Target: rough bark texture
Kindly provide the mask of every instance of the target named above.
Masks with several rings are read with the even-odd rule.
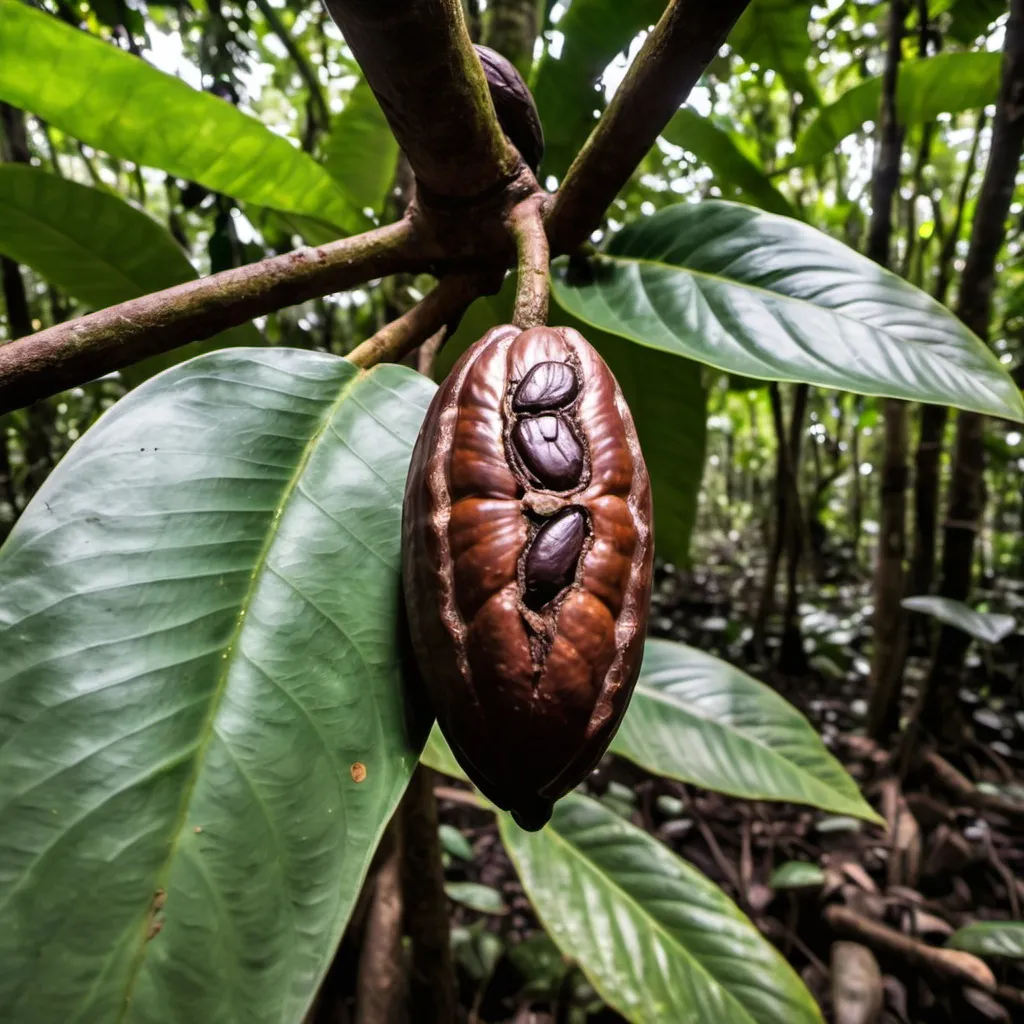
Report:
[[[963,273],[957,310],[962,321],[984,339],[988,334],[997,257],[1004,242],[1006,222],[1012,201],[1016,176],[1024,146],[1024,0],[1011,0],[1004,47],[1003,79],[994,123],[988,164],[977,203],[970,246]],[[961,601],[969,596],[975,541],[984,510],[984,418],[977,413],[959,413],[947,520],[945,525],[940,594]],[[969,638],[958,630],[943,626],[927,684],[921,717],[922,725],[949,745],[958,745],[963,733],[956,693]]]
[[[906,402],[889,399],[884,405],[885,429],[884,459],[881,480],[879,541],[874,581],[873,652],[871,670],[871,698],[868,715],[869,734],[881,741],[898,725],[898,706],[906,649],[906,614],[901,605],[905,589],[906,508],[908,431]],[[896,98],[903,34],[907,13],[906,0],[891,0],[888,37],[879,123],[880,146],[872,184],[872,216],[866,254],[882,266],[889,266],[891,246],[893,200],[899,186],[903,130],[897,121]]]
[[[410,1019],[419,1024],[451,1024],[458,1019],[456,983],[449,936],[449,902],[444,890],[444,876],[437,831],[438,825],[436,801],[433,790],[433,771],[420,764],[415,771],[399,809],[401,840],[401,893],[405,934],[410,938],[411,950],[408,978],[408,1002]]]

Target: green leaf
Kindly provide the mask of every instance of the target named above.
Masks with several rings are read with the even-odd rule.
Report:
[[[473,849],[465,835],[457,828],[449,824],[443,823],[439,827],[439,837],[443,850],[451,856],[467,861],[472,861],[474,857]]]
[[[111,193],[60,178],[33,166],[8,164],[0,167],[0,253],[27,266],[93,310],[115,304],[197,278],[197,273],[169,232],[143,212]],[[250,322],[171,353],[151,359],[123,373],[130,381],[137,382],[175,363],[206,350],[236,345],[258,345],[262,337]]]
[[[565,955],[575,960],[607,1003],[635,1024],[797,1024],[823,1021],[819,1009],[790,966],[720,889],[657,840],[588,798],[571,794],[556,805],[551,823],[538,833],[524,833],[505,815],[498,816],[501,835],[541,921]]]
[[[949,30],[951,37],[966,46],[970,45],[982,35],[986,33],[992,24],[1002,15],[1006,13],[1008,6],[1008,0],[955,0],[951,7],[952,19]]]
[[[654,349],[643,349],[585,323],[553,306],[548,321],[554,326],[570,326],[580,331],[605,359],[618,380],[632,412],[651,479],[655,514],[656,548],[660,556],[682,566],[689,562],[690,538],[696,518],[698,497],[706,456],[707,394],[700,365]],[[514,275],[508,276],[499,294],[476,301],[468,310],[453,338],[447,343],[438,362],[438,372],[444,376],[465,349],[495,325],[511,321],[516,282]]]
[[[445,885],[445,891],[451,900],[478,912],[493,915],[504,915],[510,912],[500,893],[494,888],[481,884],[469,882],[450,882]]]
[[[901,603],[904,608],[929,615],[941,622],[955,628],[984,643],[995,645],[1000,643],[1008,636],[1015,632],[1017,624],[1015,618],[1011,615],[975,611],[963,602],[936,596],[917,596],[904,599]]]
[[[556,25],[565,40],[559,58],[554,58],[548,48],[538,63],[531,84],[544,129],[546,149],[541,169],[541,180],[548,175],[563,176],[596,123],[594,112],[605,107],[604,94],[598,84],[605,70],[617,54],[628,49],[634,37],[642,30],[657,22],[664,9],[664,0],[633,0],[627,4],[619,0],[575,0]]]
[[[682,644],[648,638],[638,686],[611,750],[653,772],[745,799],[787,801],[809,805],[840,814],[851,814],[875,822],[882,821],[861,796],[856,784],[826,748],[806,719],[777,693],[726,662]]]
[[[73,136],[116,157],[164,170],[247,202],[327,220],[346,233],[365,229],[366,219],[335,180],[321,166],[282,137],[212,94],[202,93],[125,52],[17,0],[0,0],[0,99],[34,113]]]
[[[1024,960],[1024,922],[976,922],[957,931],[948,940],[946,944],[948,948],[957,949],[985,957],[1004,957]]]
[[[932,121],[941,114],[974,110],[995,102],[998,97],[1001,78],[1001,53],[980,51],[947,53],[902,64],[899,76],[897,103],[900,123],[910,125]],[[864,123],[877,119],[881,94],[881,76],[875,76],[849,89],[832,104],[821,109],[799,137],[790,167],[816,163],[835,149],[845,137],[860,130]]]
[[[733,191],[735,196],[763,209],[780,215],[798,217],[796,210],[772,183],[762,168],[741,150],[731,133],[689,107],[683,107],[675,115],[662,134],[665,140],[690,152],[713,171],[724,191]]]
[[[631,340],[745,376],[807,383],[869,394],[944,404],[1018,420],[1024,419],[1024,401],[1017,386],[987,347],[943,306],[902,279],[808,225],[732,203],[710,200],[697,204],[678,204],[629,225],[610,240],[607,257],[592,261],[578,274],[561,260],[554,269],[554,296],[561,306],[584,321]]]
[[[344,108],[333,120],[331,130],[324,144],[323,161],[326,168],[344,187],[351,200],[360,209],[380,213],[393,182],[398,158],[398,146],[376,98],[365,79],[361,79],[349,94]]]
[[[451,751],[436,722],[432,728],[422,752],[420,760],[428,767],[438,772],[468,782],[468,778]]]
[[[811,41],[808,29],[812,4],[811,0],[754,0],[741,16],[728,38],[729,45],[748,62],[778,71],[791,90],[800,92],[807,101],[818,103],[817,90],[807,70],[807,65],[811,51]]]
[[[333,954],[375,848],[417,761],[418,744],[408,735],[395,630],[399,597],[401,499],[411,448],[433,388],[404,366],[381,366],[366,374],[336,356],[286,349],[230,350],[201,357],[149,381],[117,404],[71,450],[27,508],[0,553],[0,902],[0,1019],[46,1024],[183,1020],[289,1024],[301,1021]]]
[[[785,890],[819,887],[825,884],[825,875],[822,869],[816,864],[797,861],[790,861],[779,866],[772,874],[768,883],[769,887],[776,890]]]

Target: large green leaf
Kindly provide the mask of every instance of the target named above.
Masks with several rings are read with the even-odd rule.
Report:
[[[668,142],[686,149],[712,170],[725,192],[734,192],[737,197],[768,211],[787,216],[798,216],[787,199],[781,194],[761,168],[743,152],[729,132],[689,107],[684,107],[678,111],[662,134]]]
[[[962,950],[980,956],[1024,959],[1024,922],[1011,922],[978,922],[960,929],[951,936],[947,942],[947,947]]]
[[[955,0],[951,5],[952,17],[950,28],[950,35],[965,46],[971,44],[981,35],[1002,15],[1006,13],[1008,6],[1008,0]]]
[[[659,19],[665,7],[664,0],[574,0],[556,26],[565,41],[557,59],[548,48],[541,59],[532,77],[532,89],[544,127],[546,150],[541,170],[544,175],[563,176],[596,123],[594,112],[604,108],[604,95],[597,85],[609,63],[621,52],[627,50],[636,35]]]
[[[902,606],[909,610],[930,615],[940,622],[960,630],[973,638],[988,644],[998,644],[1016,630],[1016,619],[1011,615],[976,611],[962,602],[937,596],[916,596],[902,600]]]
[[[593,800],[571,794],[556,805],[551,823],[538,833],[524,833],[505,815],[499,815],[501,833],[525,889],[544,925],[564,954],[579,964],[604,999],[634,1024],[807,1024],[824,1021],[815,1003],[790,966],[719,888],[661,843]]]
[[[201,357],[150,380],[115,406],[71,451],[33,499],[0,554],[0,1014],[10,1024],[185,1021],[287,1024],[300,1021],[328,964],[381,833],[417,760],[418,744],[407,735],[395,629],[399,592],[401,495],[412,445],[432,390],[429,381],[398,365],[362,372],[342,359],[306,351],[233,349]]]
[[[150,217],[112,193],[78,184],[29,165],[0,165],[0,253],[31,268],[88,307],[101,308],[194,279],[198,274],[171,235]],[[205,350],[236,345],[258,345],[261,335],[250,322],[204,341],[142,363],[126,374],[136,382],[167,366]]]
[[[681,565],[687,565],[706,453],[707,394],[699,364],[653,349],[642,349],[582,322],[553,305],[548,322],[556,326],[569,326],[581,331],[606,360],[618,380],[632,412],[651,479],[655,514],[656,549],[661,557]],[[516,279],[510,274],[498,295],[478,300],[469,308],[454,337],[448,342],[437,364],[441,374],[446,374],[460,354],[491,327],[511,321]]]
[[[792,90],[801,92],[806,100],[817,102],[817,91],[807,69],[807,64],[811,51],[811,40],[808,28],[813,0],[753,0],[742,15],[730,34],[728,42],[747,62],[777,71]]]
[[[125,52],[17,0],[0,0],[0,99],[34,113],[73,136],[116,157],[168,171],[244,201],[325,220],[347,233],[364,229],[366,220],[338,183],[322,167],[288,141],[212,94],[202,93]]]
[[[1013,419],[1024,419],[1024,406],[1019,389],[987,347],[942,305],[910,284],[810,226],[734,203],[706,201],[674,206],[629,225],[610,240],[607,256],[592,261],[582,272],[559,262],[554,273],[554,295],[560,305],[582,320],[636,342],[707,363],[725,371],[749,377],[804,382],[866,394],[945,404]]]
[[[771,689],[723,661],[685,645],[664,640],[647,639],[640,679],[626,716],[612,744],[612,751],[651,771],[737,797],[805,803],[827,811],[881,821],[861,795],[856,784],[827,749],[803,715]]]
[[[360,208],[380,212],[393,181],[398,157],[398,145],[377,100],[365,79],[360,79],[348,96],[343,110],[333,120],[331,130],[324,144],[323,161],[328,171],[343,184],[352,201]]]
[[[900,122],[905,125],[930,122],[941,114],[978,109],[997,100],[1001,77],[1001,53],[980,51],[947,53],[902,64],[899,76],[897,102]],[[816,163],[836,148],[843,138],[860,130],[864,123],[877,119],[881,94],[881,78],[877,76],[847,90],[832,104],[821,109],[800,136],[790,162],[792,166]]]

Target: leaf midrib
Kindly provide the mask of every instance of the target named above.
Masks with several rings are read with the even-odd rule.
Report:
[[[195,767],[185,789],[170,849],[157,877],[155,888],[166,889],[171,867],[178,853],[187,820],[192,798],[201,776],[206,754],[214,733],[214,726],[235,660],[237,646],[246,622],[247,611],[258,590],[286,508],[301,479],[316,448],[343,403],[357,383],[367,376],[365,371],[358,369],[342,387],[324,414],[317,428],[303,447],[302,454],[275,507],[265,541],[255,561],[249,585],[240,605],[232,633],[224,647],[223,665],[210,700],[210,710],[205,719],[194,759]],[[149,927],[149,916],[145,915],[139,935],[141,940],[126,986],[121,1012],[116,1024],[123,1024],[130,1012],[133,992],[143,967],[150,942],[146,938]]]

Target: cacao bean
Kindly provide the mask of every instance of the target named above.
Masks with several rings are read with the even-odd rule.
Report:
[[[580,482],[584,468],[584,454],[581,446],[567,422],[562,416],[546,415],[532,418],[520,419],[512,429],[512,438],[517,453],[536,483],[550,490],[569,490]]]
[[[529,371],[516,389],[513,401],[513,411],[518,412],[545,412],[560,409],[570,404],[578,394],[579,383],[574,371],[568,364],[550,361],[539,364]]]
[[[576,786],[600,760],[621,720],[640,669],[650,594],[653,543],[649,480],[630,413],[611,372],[583,336],[569,328],[494,328],[464,354],[432,400],[413,454],[403,509],[403,587],[414,651],[439,722],[455,756],[478,788],[526,829],[540,829],[549,819],[554,801]]]
[[[499,123],[506,135],[535,174],[538,170],[544,153],[545,146],[542,125],[535,102],[526,83],[515,66],[497,51],[477,44],[475,48],[481,62]]]

